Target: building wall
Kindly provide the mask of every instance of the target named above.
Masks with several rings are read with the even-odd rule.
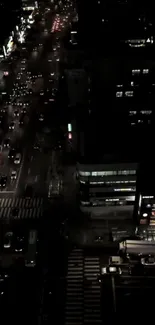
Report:
[[[69,104],[71,106],[76,106],[76,105],[85,103],[87,100],[87,95],[86,97],[87,91],[87,75],[84,69],[67,69],[69,70],[65,70],[65,75],[66,77],[68,94]]]

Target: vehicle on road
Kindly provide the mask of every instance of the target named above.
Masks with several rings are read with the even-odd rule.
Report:
[[[11,247],[13,235],[13,232],[7,232],[4,236],[4,240],[3,247],[8,249],[9,248]]]
[[[19,117],[19,110],[16,109],[14,112],[14,117]]]
[[[16,154],[16,150],[13,148],[9,150],[8,157],[10,159],[14,159],[14,158]]]
[[[11,180],[16,180],[17,176],[17,172],[14,170],[12,170],[11,175]]]
[[[19,212],[19,209],[17,208],[13,208],[11,214],[13,218],[17,217]]]
[[[21,162],[21,158],[22,158],[20,153],[16,153],[14,160],[15,165],[16,164],[20,164]]]
[[[15,240],[15,244],[14,242],[15,248],[14,249],[16,253],[20,253],[23,252],[24,248],[24,238],[20,236],[17,236]]]
[[[10,148],[10,141],[11,143],[10,138],[6,138],[5,140],[4,138],[3,147],[4,148]]]
[[[38,234],[36,230],[32,230],[29,232],[28,247],[28,251],[26,255],[25,262],[25,266],[30,267],[35,267],[36,263],[37,246],[37,244]]]
[[[15,127],[15,125],[14,121],[12,121],[9,126],[9,130],[13,131]]]
[[[0,187],[1,189],[6,187],[7,180],[7,176],[1,176],[0,179]]]

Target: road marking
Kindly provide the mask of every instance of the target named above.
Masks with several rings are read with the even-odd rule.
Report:
[[[25,154],[24,152],[23,157],[20,167],[18,175],[16,184],[15,188],[15,192],[16,191],[18,187],[21,174],[24,162]]]

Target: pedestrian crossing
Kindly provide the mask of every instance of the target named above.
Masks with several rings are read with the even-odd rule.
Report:
[[[79,325],[83,324],[83,258],[84,260],[83,254],[83,250],[81,249],[74,249],[70,255],[68,259],[68,267],[67,278],[66,299],[65,320],[65,325]]]
[[[98,274],[100,274],[100,261],[99,257],[91,256],[85,256],[83,249],[74,249],[71,253],[68,259],[67,283],[66,286],[66,296],[65,319],[65,325],[81,325],[86,324],[93,325],[102,323],[101,318],[101,312],[100,308],[101,300],[101,285],[98,281]]]
[[[99,257],[90,256],[86,256],[84,260],[84,279],[87,281],[84,281],[84,324],[94,325],[95,324],[101,324],[101,312],[100,308],[101,300],[101,286],[98,280],[98,276],[100,273],[100,261]]]
[[[0,219],[6,220],[9,219],[34,219],[39,218],[42,216],[43,208],[43,198],[35,198],[31,199],[19,198],[1,198],[0,201]],[[15,208],[18,210],[16,215],[14,215],[12,209]]]
[[[38,197],[38,198],[29,199],[21,198],[1,198],[0,201],[0,208],[37,208],[41,206],[42,206],[43,202],[43,198]]]

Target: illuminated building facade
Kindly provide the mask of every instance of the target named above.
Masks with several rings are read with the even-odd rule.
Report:
[[[113,218],[115,219],[132,218],[135,201],[137,175],[138,163],[107,163],[105,164],[77,164],[77,172],[79,181],[80,193],[80,207],[81,211],[94,215],[100,216],[103,218]]]

